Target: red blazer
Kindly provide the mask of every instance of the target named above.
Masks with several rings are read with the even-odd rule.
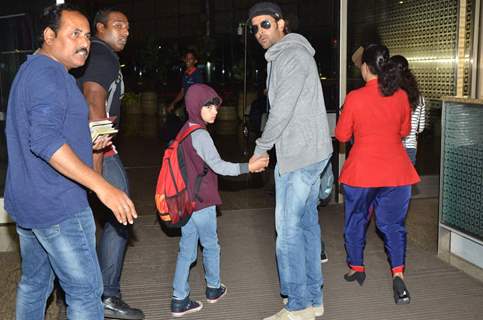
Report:
[[[409,185],[417,183],[420,179],[409,158],[402,143],[402,138],[409,134],[411,126],[411,111],[406,93],[402,90],[398,90],[391,96],[383,98],[378,88],[377,78],[366,83],[365,87],[352,91],[347,95],[342,112],[336,127],[336,138],[342,142],[347,142],[354,136],[354,144],[350,151],[349,156],[343,166],[339,181],[350,186],[359,187],[383,187]]]

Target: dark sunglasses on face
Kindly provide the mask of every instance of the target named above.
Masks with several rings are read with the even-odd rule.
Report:
[[[250,28],[252,34],[256,35],[260,27],[267,30],[271,28],[271,22],[268,20],[264,20],[258,25],[251,25]]]

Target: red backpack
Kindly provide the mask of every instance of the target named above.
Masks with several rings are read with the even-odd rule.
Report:
[[[203,128],[201,125],[193,125],[179,132],[173,141],[164,152],[162,164],[158,178],[155,197],[156,206],[161,220],[169,227],[180,227],[186,224],[191,216],[195,206],[195,199],[199,190],[201,179],[208,173],[208,168],[205,163],[203,173],[197,177],[193,196],[189,189],[189,182],[185,163],[183,150],[180,147],[181,142],[194,131]]]

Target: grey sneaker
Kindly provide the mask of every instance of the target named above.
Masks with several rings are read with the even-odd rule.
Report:
[[[326,253],[325,252],[321,254],[321,263],[325,263],[328,262],[328,258]]]

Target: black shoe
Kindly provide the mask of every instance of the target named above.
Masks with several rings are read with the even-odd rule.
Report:
[[[182,300],[172,299],[171,304],[171,313],[173,317],[180,317],[186,314],[192,313],[200,311],[203,307],[203,305],[200,301],[196,301],[190,300],[189,296]]]
[[[319,208],[326,207],[330,202],[331,198],[329,195],[327,198],[323,199],[319,199],[319,204],[318,202],[317,208]]]
[[[218,302],[221,298],[225,296],[227,292],[227,288],[222,283],[219,288],[213,288],[207,287],[206,290],[206,294],[207,302],[210,303],[214,303]]]
[[[406,286],[404,282],[400,277],[396,276],[393,279],[393,291],[394,295],[395,303],[399,305],[402,304],[409,304],[410,302],[410,296]]]
[[[322,253],[321,256],[321,263],[325,263],[328,262],[328,258],[326,254],[327,253]]]
[[[345,274],[344,277],[345,280],[349,282],[357,281],[358,282],[360,286],[362,286],[365,280],[366,276],[365,272],[359,272],[357,271],[351,274],[350,272]]]
[[[144,319],[144,313],[140,309],[132,308],[119,297],[112,296],[114,297],[108,297],[103,299],[102,301],[104,305],[104,318],[123,319],[136,320],[140,320]]]

